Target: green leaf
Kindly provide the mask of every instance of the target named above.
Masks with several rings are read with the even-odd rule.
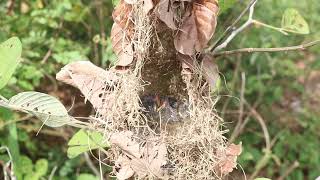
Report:
[[[77,180],[98,180],[99,178],[91,174],[81,173],[83,174],[80,174],[77,178]]]
[[[23,179],[26,180],[39,180],[40,177],[34,172],[30,172],[27,174],[26,175]]]
[[[17,165],[18,167],[18,171],[19,171],[23,174],[27,174],[31,172],[32,172],[33,168],[33,164],[31,159],[29,157],[25,156],[20,156],[19,161]]]
[[[255,178],[257,179],[253,179],[256,180],[272,180],[268,178]]]
[[[45,176],[48,170],[48,160],[46,159],[41,159],[37,160],[37,161],[34,168],[35,168],[35,173],[40,177],[44,176],[44,174]]]
[[[18,131],[16,125],[16,123],[10,123],[10,124],[6,126],[7,132],[6,136],[5,136],[7,139],[7,143],[6,143],[9,149],[13,159],[13,163],[17,164],[20,160],[20,149],[18,141],[18,137],[17,133]],[[0,106],[0,120],[2,119],[7,122],[9,122],[15,119],[15,117],[13,113],[7,109],[1,108]],[[17,166],[16,166],[13,168],[17,168]]]
[[[306,21],[296,9],[288,8],[285,12],[282,19],[282,29],[285,31],[298,34],[309,34],[310,32],[308,23]]]
[[[20,41],[17,37],[13,37],[0,44],[0,89],[4,87],[8,82],[13,74],[20,60],[22,50],[22,46]]]
[[[31,92],[23,92],[16,95],[10,98],[8,102],[0,101],[0,106],[4,106],[8,108],[29,113],[36,116],[38,118],[46,125],[52,127],[59,127],[64,125],[70,122],[70,119],[67,111],[61,102],[54,97],[43,93],[30,91]]]
[[[101,133],[97,132],[88,131],[81,129],[74,135],[68,143],[68,147],[69,145],[67,152],[69,158],[73,158],[77,156],[82,153],[87,152],[87,151],[99,148],[109,147],[109,143],[105,141],[105,139]]]

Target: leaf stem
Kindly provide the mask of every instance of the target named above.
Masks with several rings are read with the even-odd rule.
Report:
[[[272,29],[277,31],[285,35],[288,35],[288,33],[286,32],[281,28],[276,27],[268,24],[266,24],[260,21],[256,20],[252,20],[252,23],[258,25],[264,26],[264,27]]]

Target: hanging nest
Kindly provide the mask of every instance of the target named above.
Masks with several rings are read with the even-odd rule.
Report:
[[[107,154],[110,162],[114,162],[114,173],[118,179],[127,179],[131,177],[140,179],[147,178],[174,179],[220,179],[235,168],[237,156],[241,153],[241,145],[227,145],[227,141],[223,135],[225,132],[222,128],[222,119],[216,114],[215,107],[217,98],[212,95],[219,77],[217,68],[211,55],[203,53],[214,33],[219,8],[217,0],[121,0],[113,13],[114,23],[111,32],[113,49],[118,58],[116,65],[108,70],[99,68],[87,61],[75,62],[64,67],[57,75],[57,79],[79,88],[86,98],[96,110],[95,116],[89,119],[95,128],[104,129],[105,136],[112,145]]]

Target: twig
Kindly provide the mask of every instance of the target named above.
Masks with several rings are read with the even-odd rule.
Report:
[[[23,117],[22,118],[9,121],[4,122],[6,123],[0,124],[0,130],[6,126],[13,123],[24,121],[28,120],[34,116],[32,115],[27,115]]]
[[[4,164],[3,171],[5,179],[6,180],[7,176],[8,178],[7,172],[9,168],[10,170],[10,176],[11,180],[16,180],[16,178],[14,174],[14,168],[13,159],[10,151],[8,147],[6,146],[2,146],[1,145],[0,150],[6,150],[7,153],[9,157],[9,161],[6,164],[5,166]],[[11,165],[11,168],[8,167]]]
[[[262,158],[260,158],[260,159],[257,163],[254,169],[255,169],[253,173],[251,175],[249,179],[250,180],[254,180],[255,178],[259,173],[264,166],[265,168],[265,166],[269,161],[272,155],[271,151],[269,150],[264,149],[264,154]]]
[[[101,159],[101,153],[100,149],[98,150],[99,162],[100,175],[100,179],[103,180],[104,179],[103,176],[102,166]]]
[[[54,37],[55,40],[45,55],[41,61],[40,64],[45,64],[49,58],[52,54],[52,50],[55,45],[56,41],[56,39],[57,39],[60,32],[63,26],[63,17],[62,19],[61,17],[60,22],[56,31],[53,37]]]
[[[242,53],[246,53],[263,52],[283,52],[292,51],[305,50],[310,47],[314,46],[320,43],[320,40],[317,40],[307,43],[295,46],[284,47],[272,48],[246,48],[233,50],[229,51],[225,51],[214,54],[212,55],[215,57],[230,55],[233,55]]]
[[[271,146],[270,137],[268,130],[263,118],[262,117],[253,107],[252,109],[252,106],[244,99],[245,104],[246,104],[253,116],[254,116],[261,126],[265,138],[266,150],[271,150]]]
[[[84,155],[86,162],[86,163],[96,176],[99,177],[100,175],[99,171],[97,170],[90,158],[87,152],[85,152]]]
[[[56,166],[55,165],[51,172],[49,177],[48,180],[52,180],[55,173],[58,167]]]
[[[264,155],[258,162],[255,167],[255,170],[251,175],[249,179],[251,180],[255,178],[262,168],[267,164],[270,159],[272,154],[271,148],[270,136],[266,125],[261,115],[244,99],[244,101],[247,106],[252,114],[259,123],[263,131],[264,136],[265,140],[266,147],[264,150]]]
[[[240,103],[239,112],[238,121],[232,134],[230,138],[230,142],[233,142],[235,139],[240,133],[240,128],[242,124],[243,120],[243,114],[244,106],[243,108],[244,103],[244,99],[245,85],[245,73],[242,72],[241,75],[242,80],[241,87]]]
[[[211,52],[216,52],[226,47],[229,43],[231,41],[236,37],[236,35],[243,31],[245,28],[249,26],[254,22],[253,17],[254,10],[257,0],[253,0],[249,5],[249,17],[247,21],[241,26],[237,29],[233,30],[230,36],[222,43],[216,47],[211,50]],[[245,9],[244,13],[240,15],[240,18],[247,12],[247,9]],[[235,24],[240,20],[239,18],[238,18]],[[231,28],[235,28],[233,27],[231,26]]]
[[[68,140],[69,134],[62,132],[61,132],[54,130],[46,129],[44,129],[40,131],[40,133],[45,134],[51,136],[60,137],[64,139],[64,140]],[[18,128],[20,128],[24,129],[28,132],[37,132],[39,130],[38,127],[34,127],[34,125],[29,125],[17,124]]]
[[[52,48],[50,48],[45,55],[41,61],[41,64],[43,64],[48,60],[52,53]]]
[[[227,28],[219,39],[215,42],[213,47],[210,50],[211,52],[215,50],[217,46],[221,43],[226,36],[228,34],[235,29],[236,24],[241,20],[241,19],[248,11],[257,1],[258,0],[251,0],[249,4],[247,6],[241,13],[235,21]]]
[[[286,179],[286,178],[289,174],[293,172],[293,170],[297,168],[298,166],[299,168],[299,162],[298,161],[294,161],[294,163],[285,171],[283,175],[282,175],[276,180],[282,180]]]

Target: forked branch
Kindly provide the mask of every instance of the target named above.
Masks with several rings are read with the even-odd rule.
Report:
[[[210,51],[217,52],[220,50],[225,48],[236,36],[246,28],[251,25],[254,21],[253,16],[255,5],[257,2],[257,0],[253,0],[255,1],[251,1],[251,2],[248,7],[249,7],[249,17],[247,21],[241,26],[237,29],[233,30],[230,36],[222,43],[216,47],[212,50]],[[239,21],[242,16],[247,12],[247,8],[243,11],[239,17],[230,27],[233,29],[235,24]],[[228,28],[226,32],[227,32],[229,28]]]
[[[252,6],[254,6],[254,4],[258,1],[256,0],[251,0],[249,4],[247,6],[241,13],[233,23],[224,31],[222,35],[214,44],[212,48],[210,48],[210,50],[212,53],[215,49],[216,51],[217,46],[219,46],[219,45],[230,32],[235,31],[236,27],[236,26],[244,15],[249,11]]]

